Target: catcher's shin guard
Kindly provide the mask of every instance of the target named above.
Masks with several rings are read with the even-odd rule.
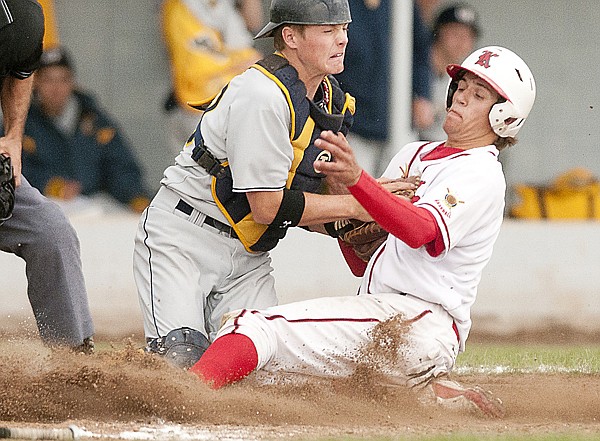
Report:
[[[147,339],[146,352],[155,353],[164,357],[171,363],[176,366],[184,369],[188,369],[198,361],[210,344],[207,338],[200,332],[191,328],[184,327],[170,331],[166,336],[157,338],[151,338]]]

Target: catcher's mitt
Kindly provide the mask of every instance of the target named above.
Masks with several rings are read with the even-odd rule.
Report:
[[[357,256],[363,261],[368,262],[371,256],[376,250],[387,238],[388,232],[375,222],[365,222],[354,219],[348,219],[335,222],[335,228],[339,233],[338,238],[352,247]]]
[[[367,263],[372,255],[387,238],[388,232],[375,222],[365,222],[354,219],[350,219],[335,222],[333,226],[334,233],[333,235],[352,247],[358,257]],[[398,196],[411,200],[415,194],[415,190],[409,189],[394,191]],[[420,176],[413,176],[402,179],[403,182],[412,182],[418,186],[420,182]]]
[[[15,181],[10,157],[0,154],[0,225],[1,225],[12,216],[15,198]]]

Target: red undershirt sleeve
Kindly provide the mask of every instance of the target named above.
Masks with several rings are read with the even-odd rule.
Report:
[[[425,245],[429,254],[433,256],[439,256],[444,250],[443,237],[433,214],[426,209],[415,206],[410,202],[389,192],[367,173],[363,171],[359,180],[355,185],[348,188],[351,193],[373,218],[378,223],[389,232],[412,248],[418,248]]]

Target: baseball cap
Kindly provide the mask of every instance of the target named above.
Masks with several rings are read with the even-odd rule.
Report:
[[[466,25],[472,29],[476,37],[478,37],[480,32],[478,22],[478,18],[477,13],[474,8],[469,5],[464,3],[460,3],[446,8],[440,12],[434,24],[434,35],[438,34],[439,30],[443,25],[451,23],[458,23]]]
[[[67,68],[73,71],[73,65],[70,56],[67,51],[64,47],[54,47],[43,52],[40,59],[40,64],[39,68],[42,68],[52,66],[62,66]]]

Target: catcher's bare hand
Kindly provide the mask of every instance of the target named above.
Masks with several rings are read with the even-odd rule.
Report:
[[[315,142],[315,146],[321,149],[329,151],[332,156],[332,160],[328,162],[322,161],[315,161],[313,165],[317,172],[325,174],[330,178],[347,186],[355,185],[358,181],[362,173],[362,169],[358,164],[353,152],[348,142],[342,133],[335,133],[331,131],[323,131]]]

